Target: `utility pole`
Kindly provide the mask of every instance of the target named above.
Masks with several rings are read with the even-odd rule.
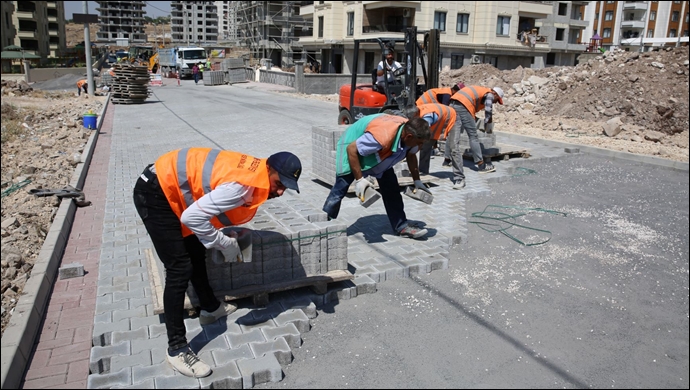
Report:
[[[188,14],[187,10],[184,11],[185,17],[185,29],[184,33],[186,37],[186,45],[189,46],[189,37],[188,28],[189,30],[188,23]]]
[[[85,51],[85,56],[87,72],[87,80],[88,88],[87,90],[89,95],[94,96],[94,86],[95,88],[94,79],[92,65],[91,48],[89,23],[84,23]],[[83,10],[84,14],[88,14],[88,1],[82,1],[83,5]]]

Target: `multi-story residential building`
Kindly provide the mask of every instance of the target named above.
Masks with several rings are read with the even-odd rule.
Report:
[[[24,52],[41,56],[43,62],[48,57],[57,57],[65,48],[65,29],[64,6],[62,1],[2,1],[2,47],[13,45],[22,47]]]
[[[216,5],[218,10],[219,20],[219,24],[218,41],[221,42],[225,41],[230,42],[237,42],[237,25],[236,8],[235,4],[239,2],[227,1],[216,1]]]
[[[658,46],[674,46],[680,43],[688,45],[688,24],[690,19],[688,1],[592,1],[586,8],[586,19],[591,20],[592,24],[585,32],[584,40],[590,40],[596,33],[601,39],[601,47],[608,49],[619,47],[628,50],[637,50],[646,51]]]
[[[401,37],[401,32],[405,27],[417,26],[418,30],[440,29],[441,35],[441,66],[454,68],[473,63],[489,63],[500,69],[512,69],[519,66],[539,68],[544,67],[550,48],[544,37],[537,37],[532,44],[524,46],[519,26],[534,27],[538,20],[547,18],[552,14],[554,6],[552,1],[403,1],[399,2],[379,1],[318,1],[311,5],[302,6],[300,12],[302,16],[313,20],[313,34],[299,39],[307,53],[314,51],[321,61],[321,70],[330,73],[369,73],[381,56],[378,49],[374,44],[360,46],[360,64],[352,64],[354,39]]]
[[[217,2],[211,1],[171,1],[171,16],[173,43],[181,44],[214,45],[218,42],[219,24],[218,9]]]
[[[129,43],[143,43],[147,42],[147,37],[145,33],[145,21],[144,16],[146,12],[144,9],[145,1],[97,1],[99,6],[95,10],[99,12],[99,29],[96,40],[100,44],[113,44],[120,43],[124,38]]]
[[[545,63],[546,66],[573,66],[577,64],[577,56],[586,50],[588,42],[583,40],[584,31],[588,26],[590,22],[584,19],[585,9],[589,1],[554,1],[552,14],[546,18],[537,20],[535,26],[539,36],[544,38],[551,50],[546,54]],[[528,33],[521,31],[523,34],[523,44],[530,44],[530,38]]]
[[[312,34],[312,27],[311,18],[306,19],[300,15],[300,7],[314,3],[311,1],[238,1],[233,3],[237,20],[237,39],[239,46],[247,47],[250,51],[253,58],[270,58],[272,63],[281,66],[291,66],[295,60],[306,60],[300,37]]]

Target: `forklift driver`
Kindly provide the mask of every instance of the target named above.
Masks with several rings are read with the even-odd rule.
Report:
[[[388,84],[396,84],[396,79],[393,73],[396,70],[402,68],[402,66],[399,62],[394,60],[394,52],[389,48],[384,50],[385,61],[379,62],[377,69],[377,79],[376,83],[379,91],[384,92],[385,88],[385,77],[388,77]],[[383,75],[386,74],[387,76]]]

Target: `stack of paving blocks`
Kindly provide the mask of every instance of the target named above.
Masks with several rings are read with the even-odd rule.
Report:
[[[208,250],[207,257],[212,260],[206,262],[210,285],[220,299],[234,290],[247,286],[270,286],[279,283],[287,283],[337,270],[347,270],[347,227],[342,222],[328,221],[325,213],[317,210],[299,199],[270,199],[261,206],[252,221],[244,225],[228,229],[251,235],[251,256],[244,256],[251,261],[239,262],[224,262],[222,254],[214,249]],[[191,285],[187,292],[193,305],[198,305],[198,300]]]
[[[349,125],[335,125],[331,126],[312,126],[312,175],[321,181],[330,185],[335,184],[336,170],[336,153],[338,141]],[[393,168],[399,180],[406,177],[409,182],[411,177],[409,170],[405,162],[399,162]],[[377,187],[376,180],[371,180],[375,187]],[[427,183],[430,179],[421,178]]]

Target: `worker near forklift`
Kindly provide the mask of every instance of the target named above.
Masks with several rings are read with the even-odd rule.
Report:
[[[504,91],[499,87],[489,88],[473,85],[475,86],[467,86],[456,93],[451,98],[450,107],[456,110],[458,120],[451,134],[452,150],[451,155],[453,170],[454,189],[460,189],[464,187],[465,176],[463,170],[463,162],[462,151],[460,147],[460,135],[463,129],[467,131],[471,151],[479,173],[488,173],[496,171],[494,167],[489,161],[484,161],[477,133],[476,120],[476,113],[484,108],[485,115],[484,122],[488,133],[493,126],[492,122],[493,102],[503,103]]]
[[[464,83],[460,82],[450,87],[433,88],[426,91],[417,99],[416,104],[417,108],[425,104],[439,103],[448,106],[450,103],[450,97],[466,86]],[[451,166],[451,146],[450,142],[445,142],[443,166]],[[425,173],[423,160],[424,160],[423,156],[420,152],[420,171]],[[448,134],[445,134],[443,138],[447,141]],[[435,143],[440,139],[437,137]],[[425,150],[423,146],[421,150]],[[453,118],[453,123],[456,121]],[[426,165],[427,169],[428,172],[428,165]],[[429,124],[433,127],[432,123]]]
[[[419,115],[429,123],[431,134],[431,139],[425,142],[420,149],[419,162],[419,168],[420,174],[429,175],[430,161],[433,147],[436,145],[439,139],[447,139],[455,124],[457,115],[455,110],[446,105],[438,103],[416,105],[420,112]],[[450,154],[449,142],[446,142],[446,148]]]
[[[385,61],[380,61],[377,68],[377,79],[376,83],[378,88],[380,92],[384,92],[386,83],[385,84],[386,76],[388,79],[388,84],[396,84],[396,79],[392,72],[403,67],[399,62],[394,60],[394,54],[392,49],[388,48],[384,50]]]
[[[365,117],[350,125],[338,141],[336,159],[336,180],[322,208],[331,220],[337,218],[342,200],[346,195],[351,184],[355,181],[355,192],[358,198],[363,199],[366,189],[373,184],[365,177],[372,176],[376,178],[390,224],[396,234],[402,237],[418,239],[424,237],[429,231],[409,223],[406,217],[402,196],[396,174],[393,167],[399,162],[406,158],[408,167],[416,188],[430,193],[429,189],[421,182],[417,162],[416,153],[422,144],[430,139],[429,124],[419,116],[408,119],[402,116],[385,114],[373,114]]]

